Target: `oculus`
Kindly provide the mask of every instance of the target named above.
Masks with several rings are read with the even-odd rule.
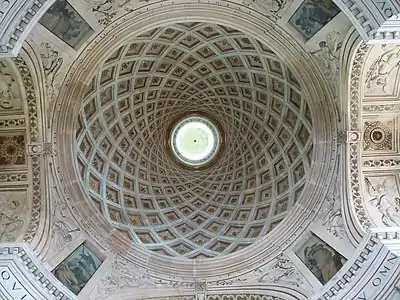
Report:
[[[209,120],[200,116],[190,116],[183,119],[175,125],[172,131],[170,140],[172,151],[178,160],[183,163],[190,166],[196,167],[204,165],[210,162],[216,155],[220,147],[220,135],[216,126]]]

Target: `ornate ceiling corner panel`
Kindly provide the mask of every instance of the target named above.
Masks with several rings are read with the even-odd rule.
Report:
[[[400,14],[400,4],[395,0],[374,1],[362,0],[353,0],[349,1],[345,0],[334,0],[334,1],[348,17],[356,28],[363,39],[365,43],[392,43],[398,40],[399,33],[397,29],[399,25],[398,15]]]
[[[382,295],[388,294],[394,290],[395,283],[398,279],[400,271],[399,257],[388,248],[384,246],[386,238],[398,242],[400,236],[393,230],[382,230],[384,231],[374,230],[374,232],[369,231],[360,245],[357,250],[358,255],[353,257],[351,261],[346,264],[347,268],[344,268],[338,272],[334,279],[327,284],[314,296],[310,299],[322,300],[335,299],[373,299],[371,300],[386,299]]]
[[[400,158],[398,134],[399,130],[398,107],[400,102],[399,91],[399,59],[400,47],[393,45],[376,45],[371,47],[361,46],[360,51],[364,53],[359,62],[364,64],[362,68],[353,69],[353,74],[358,73],[359,83],[355,82],[353,77],[354,91],[352,94],[354,103],[352,107],[359,107],[358,111],[352,114],[352,128],[362,132],[359,142],[350,144],[350,158],[352,162],[353,181],[352,190],[357,216],[364,228],[375,227],[400,227],[400,201],[399,186],[400,182],[398,162]],[[359,61],[356,55],[355,62]]]
[[[28,171],[28,181],[30,182],[27,195],[27,202],[31,211],[31,219],[27,218],[24,222],[30,222],[24,237],[24,241],[31,242],[39,227],[40,217],[40,212],[42,204],[41,175],[41,161],[40,157],[35,151],[35,145],[40,143],[41,139],[40,128],[41,121],[39,119],[37,110],[38,108],[38,104],[34,87],[34,83],[28,67],[22,58],[18,56],[12,60],[15,65],[21,79],[21,85],[24,89],[23,104],[24,102],[23,111],[26,125],[24,134],[26,139],[20,138],[20,142],[24,141],[23,149],[19,150],[24,154],[24,164]],[[16,151],[13,155],[18,155]]]
[[[23,243],[18,244],[9,244],[5,243],[0,245],[0,268],[1,272],[0,279],[0,295],[4,295],[8,299],[13,299],[36,300],[53,299],[68,300],[75,299],[74,295],[55,278],[49,271],[44,268],[42,263],[37,259],[35,254],[30,249],[28,245]]]
[[[119,18],[124,17],[129,13],[145,7],[149,5],[148,1],[117,0],[109,1],[106,0],[102,1],[82,0],[89,8],[90,12],[94,14],[98,22],[101,26],[106,27]],[[269,19],[274,22],[280,19],[292,2],[292,0],[288,0],[280,1],[282,0],[267,1],[249,1],[235,1],[235,4],[241,5],[244,8],[251,8],[265,15]],[[184,4],[184,1],[180,2]]]
[[[1,5],[0,12],[0,57],[14,57],[18,55],[25,40],[33,27],[38,21],[41,16],[48,8],[54,0],[23,0],[19,1],[15,0],[3,1]]]
[[[36,231],[38,219],[37,215],[41,201],[40,188],[40,178],[38,161],[35,156],[28,155],[29,144],[38,140],[38,120],[36,110],[36,100],[32,82],[25,64],[21,58],[17,57],[13,59],[1,59],[0,64],[0,92],[1,96],[0,105],[0,187],[2,219],[0,233],[0,242],[7,242],[21,241],[28,235]]]

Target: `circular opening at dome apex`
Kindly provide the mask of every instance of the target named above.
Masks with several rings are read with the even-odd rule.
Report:
[[[173,128],[171,132],[170,140],[172,151],[178,160],[183,163],[190,166],[196,167],[204,165],[210,162],[214,158],[220,147],[220,134],[215,124],[205,117],[199,116],[190,116],[180,120]]]

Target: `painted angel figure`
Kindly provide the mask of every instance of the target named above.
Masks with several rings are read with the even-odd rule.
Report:
[[[365,178],[365,182],[367,187],[368,194],[372,197],[370,201],[378,210],[382,215],[381,219],[384,225],[391,227],[400,227],[400,197],[392,197],[389,195],[388,186],[387,187],[388,182],[386,178],[382,183],[378,184],[374,187],[368,178]]]
[[[324,65],[325,70],[324,71],[324,75],[330,80],[334,79],[337,77],[339,70],[339,60],[340,62],[339,54],[342,44],[340,41],[340,32],[330,32],[325,40],[319,42],[319,50],[310,53],[317,56],[321,61]]]

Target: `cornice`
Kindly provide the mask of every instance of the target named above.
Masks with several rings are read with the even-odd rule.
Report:
[[[45,269],[40,261],[36,257],[27,244],[23,243],[19,243],[17,244],[1,244],[0,249],[0,262],[2,267],[9,268],[9,272],[18,279],[21,289],[23,289],[32,297],[36,300],[43,299],[72,300],[76,297],[54,277],[49,271]],[[16,268],[24,278],[22,278],[16,273]],[[9,277],[2,276],[3,284],[5,279]],[[30,284],[23,285],[24,282]],[[12,278],[10,275],[10,281]]]

